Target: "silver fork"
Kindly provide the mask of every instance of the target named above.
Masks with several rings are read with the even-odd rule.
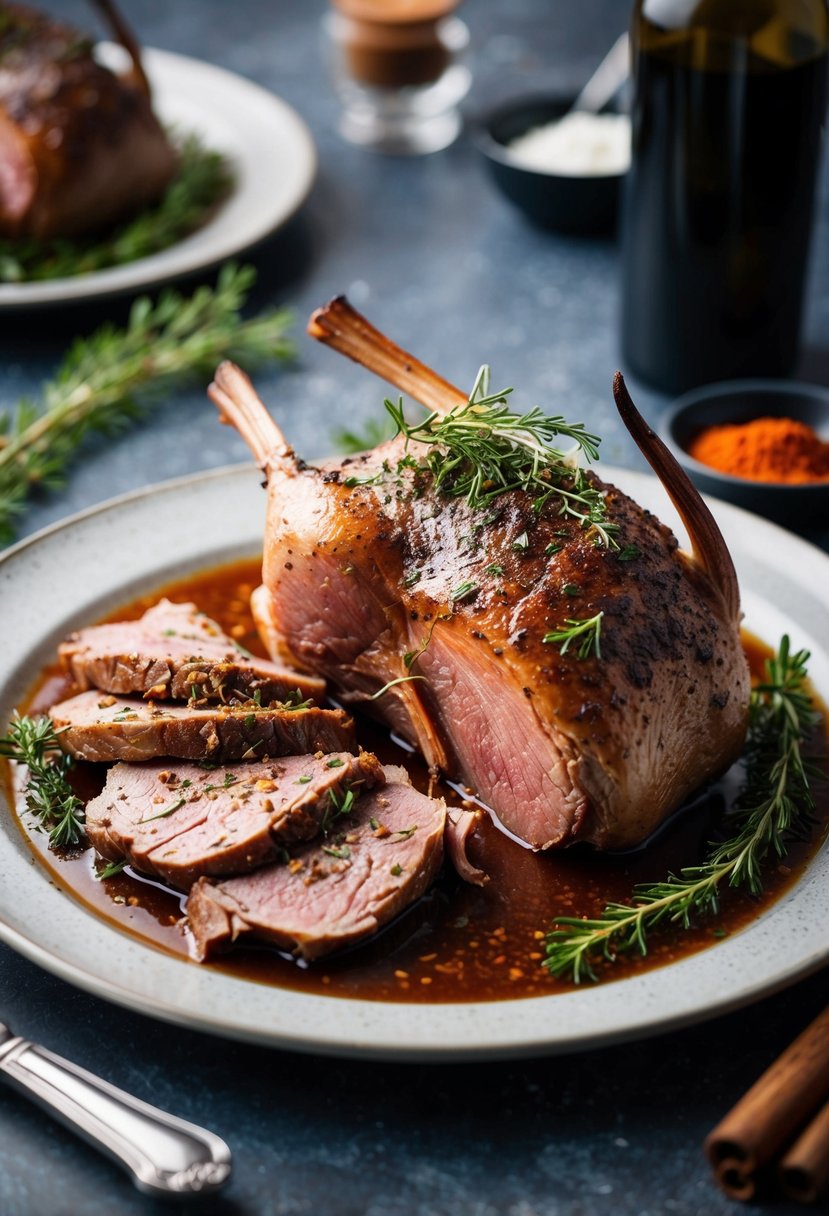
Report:
[[[213,1133],[153,1107],[40,1046],[15,1035],[0,1022],[0,1077],[34,1100],[70,1128],[125,1168],[139,1189],[159,1197],[214,1192],[226,1182],[231,1173],[231,1153],[226,1143]]]

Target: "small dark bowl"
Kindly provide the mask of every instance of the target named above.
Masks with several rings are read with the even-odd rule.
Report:
[[[788,484],[779,482],[756,481],[722,473],[692,458],[688,453],[688,447],[697,433],[708,426],[746,422],[759,417],[784,417],[805,422],[825,441],[829,441],[829,389],[793,381],[753,379],[730,381],[700,387],[679,398],[664,416],[660,428],[661,435],[700,490],[786,525],[798,525],[798,531],[829,522],[829,482]]]
[[[509,151],[509,142],[533,128],[561,118],[571,107],[574,97],[538,95],[512,101],[493,110],[480,121],[474,132],[476,146],[486,161],[490,174],[504,195],[534,222],[544,227],[570,233],[587,234],[611,232],[615,226],[624,174],[575,176],[543,172],[521,166]]]

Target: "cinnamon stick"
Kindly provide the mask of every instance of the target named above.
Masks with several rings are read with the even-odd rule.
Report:
[[[814,1021],[771,1066],[705,1140],[705,1151],[719,1181],[721,1167],[729,1161],[731,1170],[747,1178],[753,1175],[796,1136],[810,1117],[829,1096],[829,1007]]]
[[[757,1183],[755,1175],[746,1171],[741,1162],[732,1158],[726,1158],[719,1163],[715,1170],[715,1178],[720,1187],[728,1197],[742,1201],[747,1202],[755,1197],[757,1190]]]
[[[452,408],[467,404],[468,396],[393,342],[378,330],[348,302],[345,296],[338,296],[313,313],[307,327],[309,335],[368,369],[432,411],[445,416]]]
[[[829,1102],[827,1102],[812,1120],[781,1161],[778,1172],[781,1187],[787,1196],[803,1203],[814,1203],[829,1187]]]

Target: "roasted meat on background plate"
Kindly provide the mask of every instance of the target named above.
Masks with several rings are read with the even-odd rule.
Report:
[[[726,769],[740,753],[747,725],[749,674],[739,635],[739,596],[733,564],[712,516],[685,475],[636,411],[619,375],[613,389],[623,419],[679,510],[692,541],[693,556],[682,552],[670,530],[619,490],[589,475],[606,497],[607,518],[618,526],[622,551],[602,544],[575,519],[561,514],[555,494],[538,511],[526,490],[503,492],[488,511],[474,510],[463,499],[436,491],[429,475],[398,464],[406,449],[402,436],[355,458],[326,461],[312,468],[296,457],[239,368],[223,363],[209,392],[224,416],[240,431],[266,474],[269,498],[263,576],[255,610],[272,654],[326,678],[349,707],[363,703],[419,748],[431,765],[470,786],[509,831],[533,847],[548,848],[585,840],[605,849],[633,846],[644,839],[700,785]],[[467,403],[466,396],[392,344],[339,298],[312,318],[310,332],[441,414]],[[569,619],[586,620],[602,612],[600,656],[542,640]],[[401,681],[373,701],[367,700],[392,681]]]
[[[132,69],[121,77],[95,61],[92,41],[75,30],[25,6],[0,2],[0,239],[71,237],[100,230],[158,200],[177,170],[178,157],[152,111],[149,88],[136,43],[109,0],[95,0],[132,59]]]

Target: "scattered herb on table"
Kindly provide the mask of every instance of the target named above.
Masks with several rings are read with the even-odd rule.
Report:
[[[636,886],[631,904],[609,903],[599,918],[560,917],[547,935],[545,967],[554,975],[579,980],[599,978],[594,965],[630,953],[647,954],[647,934],[665,923],[690,929],[693,915],[716,914],[722,887],[746,887],[754,896],[763,892],[762,865],[769,854],[781,859],[786,853],[789,841],[803,834],[811,822],[814,806],[809,781],[824,775],[816,765],[804,757],[803,747],[819,721],[806,688],[808,651],[790,652],[789,638],[784,636],[775,657],[767,661],[765,679],[752,690],[748,738],[744,749],[745,781],[728,818],[735,830],[727,840],[711,845],[708,857],[702,864],[686,867],[663,882]]]
[[[60,751],[57,734],[51,718],[16,715],[9,724],[8,734],[0,739],[0,755],[29,768],[25,795],[27,808],[49,831],[49,842],[52,847],[69,847],[85,843],[85,815],[83,801],[75,794],[68,779],[68,774],[74,763],[72,757]]]
[[[371,418],[364,425],[362,431],[355,430],[341,429],[334,432],[332,439],[336,449],[346,454],[358,454],[371,449],[393,438],[395,434],[395,429],[389,418],[379,420]]]
[[[44,386],[40,405],[25,399],[11,412],[0,410],[0,543],[14,539],[14,524],[34,490],[58,488],[65,480],[66,469],[79,446],[92,433],[113,434],[134,421],[159,395],[199,375],[209,375],[222,358],[233,357],[249,366],[270,358],[289,358],[294,346],[285,336],[291,317],[282,309],[244,320],[240,311],[255,277],[253,269],[229,264],[222,269],[215,288],[199,287],[190,298],[172,290],[164,291],[155,303],[144,297],[134,303],[125,329],[106,324],[71,347],[54,379]]]
[[[191,135],[180,145],[180,169],[159,202],[104,234],[70,239],[56,239],[45,242],[33,239],[0,241],[0,282],[15,283],[50,280],[81,275],[132,262],[167,249],[203,225],[215,207],[228,195],[234,181],[226,161],[219,153],[206,149],[197,137]]]

